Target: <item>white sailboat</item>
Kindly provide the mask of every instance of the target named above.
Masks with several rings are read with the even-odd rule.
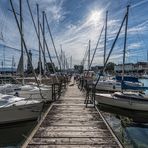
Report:
[[[145,96],[138,93],[124,92],[125,93],[120,92],[116,92],[112,94],[106,94],[96,93],[95,97],[96,101],[100,104],[109,105],[115,107],[126,109],[132,110],[143,111],[148,111],[148,97]]]
[[[43,105],[43,103],[40,99],[40,101],[27,99],[19,97],[8,95],[2,95],[1,93],[0,98],[0,124],[12,123],[31,120],[36,120],[39,116],[41,113]]]
[[[109,105],[114,107],[118,107],[124,109],[134,110],[143,111],[148,111],[148,97],[139,93],[129,92],[123,92],[123,89],[122,92],[116,92],[112,94],[106,94],[96,93],[95,96],[96,101],[100,104]],[[126,18],[125,16],[126,20],[125,35],[124,49],[123,60],[123,65],[122,78],[122,82],[120,82],[124,85],[125,84],[124,79],[124,68],[125,60],[126,44],[127,27],[128,18],[128,14],[129,6],[127,8]],[[122,87],[121,88],[122,90]]]

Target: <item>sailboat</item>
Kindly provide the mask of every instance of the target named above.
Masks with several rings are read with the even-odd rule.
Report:
[[[43,101],[48,102],[46,101],[51,101],[52,95],[51,91],[51,86],[45,86],[41,85],[37,86],[37,83],[33,84],[24,84],[24,79],[25,81],[24,76],[24,56],[23,52],[24,47],[22,39],[23,35],[22,18],[22,12],[21,8],[23,8],[20,6],[20,23],[21,37],[22,35],[21,40],[21,55],[18,66],[17,71],[18,74],[22,76],[22,85],[17,85],[19,86],[13,89],[11,90],[13,91],[8,94],[13,95],[21,97],[33,99],[40,100],[41,96],[43,99]],[[41,56],[40,45],[40,41],[39,43],[39,78],[38,76],[37,81],[38,81],[38,77],[41,82]],[[32,62],[31,56],[29,53],[28,62]],[[38,17],[38,27],[39,25],[39,15]],[[37,8],[37,12],[39,12],[38,7]],[[20,1],[20,5],[21,5],[21,0]]]
[[[115,78],[109,79],[104,79],[104,78],[102,79],[97,83],[96,90],[101,91],[99,90],[103,91],[114,92],[118,91],[122,91],[122,77],[120,76],[116,76]],[[138,81],[138,78],[129,76],[124,76],[124,83],[126,87],[127,91],[143,92],[144,91],[148,89],[148,87],[143,87],[143,84],[142,83]],[[106,42],[107,30],[107,26],[108,10],[106,13],[105,33],[105,37],[104,48],[104,66],[105,64],[105,59],[106,61],[105,55],[106,57]],[[96,81],[93,82],[96,83]]]
[[[143,111],[148,111],[148,97],[146,97],[146,96],[139,93],[127,92],[121,93],[123,92],[116,92],[112,94],[106,94],[96,93],[95,97],[97,102],[100,104],[109,105],[115,107],[126,109],[132,110]]]
[[[109,105],[115,107],[117,107],[125,109],[133,110],[144,111],[148,111],[148,97],[143,94],[143,95],[139,93],[129,92],[123,92],[123,89],[125,85],[124,78],[124,68],[125,60],[126,44],[127,30],[128,16],[129,6],[127,6],[127,12],[125,16],[126,20],[125,35],[124,47],[123,62],[123,69],[122,80],[121,84],[122,92],[116,92],[112,94],[106,94],[96,93],[95,96],[96,101],[100,104]]]
[[[24,121],[35,120],[40,116],[43,106],[43,101],[41,100],[32,100],[23,98],[10,95],[6,95],[0,94],[0,124],[4,124],[13,123]]]
[[[41,95],[39,98],[41,99],[37,100],[32,99],[25,97],[21,97],[17,96],[0,94],[0,124],[12,123],[17,122],[23,121],[34,120],[38,118],[42,111],[44,102],[43,101],[41,98]],[[27,55],[28,54],[25,42],[24,41],[24,37],[23,39],[22,33],[20,30],[21,22],[19,26],[18,20],[16,16],[15,9],[14,9],[12,1],[10,1],[13,12],[14,15],[20,32],[21,38],[22,43],[23,43],[26,50]],[[20,21],[22,18],[21,8],[22,0],[20,0]],[[20,59],[20,63],[19,68],[21,68],[20,64],[21,65],[23,60]],[[12,84],[11,89],[13,86]],[[19,86],[20,85],[16,86],[19,87]],[[8,86],[4,87],[7,88],[7,87]],[[15,89],[14,87],[13,89]]]

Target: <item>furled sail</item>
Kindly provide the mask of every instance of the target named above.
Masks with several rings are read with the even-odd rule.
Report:
[[[23,75],[24,72],[23,67],[23,55],[21,53],[21,55],[17,69],[17,74],[22,75]]]

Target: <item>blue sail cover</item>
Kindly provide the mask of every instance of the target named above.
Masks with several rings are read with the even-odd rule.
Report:
[[[137,85],[133,86],[126,84],[126,82],[122,82],[122,89],[126,89],[135,90],[143,91],[148,90],[148,87],[140,86],[135,86]]]
[[[124,76],[123,82],[124,81],[135,82],[139,82],[137,77],[128,76]],[[116,76],[115,79],[120,82],[122,81],[122,76]]]

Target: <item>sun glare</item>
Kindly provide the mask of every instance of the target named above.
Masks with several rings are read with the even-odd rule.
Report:
[[[89,21],[93,23],[95,25],[97,25],[99,22],[101,18],[101,12],[95,10],[91,12],[89,17]]]

